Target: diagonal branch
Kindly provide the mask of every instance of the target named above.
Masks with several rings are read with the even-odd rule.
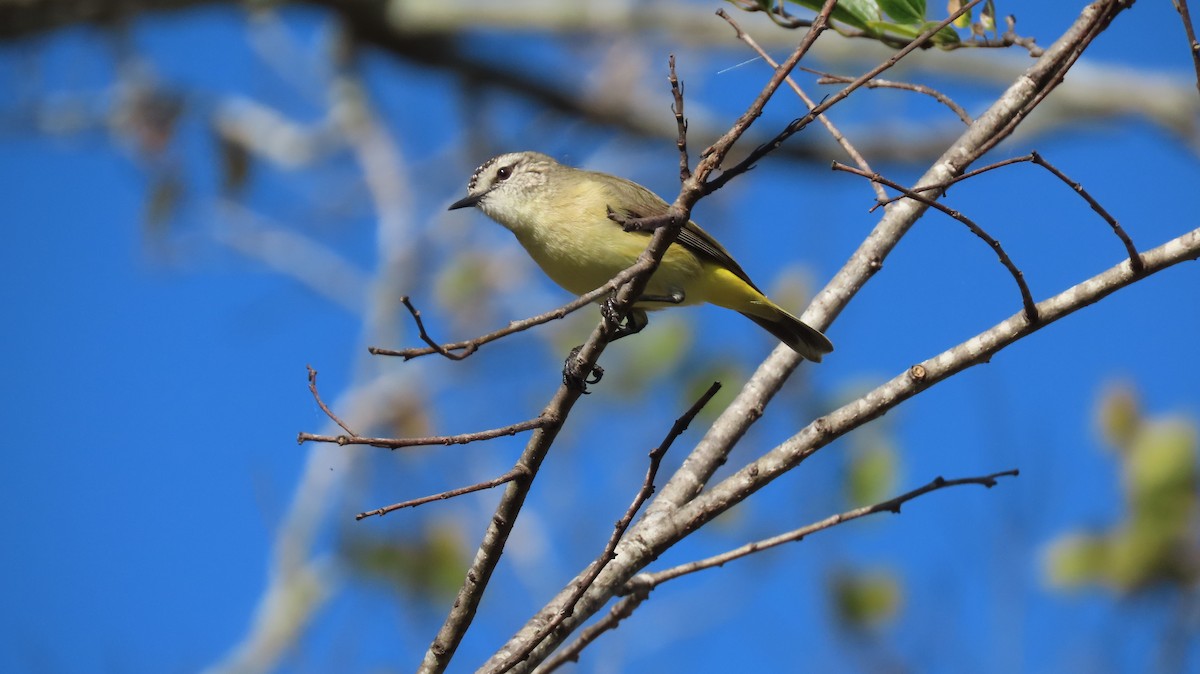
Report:
[[[1199,92],[1200,90],[1200,43],[1197,39],[1190,15],[1187,0],[1173,0],[1174,5],[1181,18],[1188,43],[1188,50],[1192,58],[1194,67],[1196,74],[1196,85]]]
[[[708,192],[717,190],[733,178],[749,170],[761,159],[779,147],[789,138],[803,129],[814,119],[886,70],[892,67],[911,52],[926,45],[939,32],[958,18],[970,11],[984,0],[971,0],[942,21],[932,25],[923,33],[893,55],[814,107],[805,115],[794,120],[768,142],[759,146],[749,153],[747,157],[705,184]],[[823,17],[828,15],[826,11],[814,23],[814,30],[819,22],[824,25]],[[784,77],[795,67],[795,62],[788,64]],[[718,14],[724,16],[723,10],[718,10]],[[826,9],[832,9],[827,2]],[[761,105],[757,110],[761,112]]]
[[[602,552],[577,582],[571,596],[556,617],[548,622],[524,647],[516,652],[505,662],[490,670],[488,674],[503,674],[523,660],[572,613],[576,602],[589,589],[606,565],[614,558],[617,546],[638,511],[654,491],[654,482],[663,458],[670,447],[721,388],[720,382],[714,382],[681,417],[677,418],[665,438],[649,455],[650,463],[642,485],[626,512],[614,527],[614,531]]]
[[[817,118],[833,138],[843,149],[850,158],[864,171],[873,172],[869,164],[863,156],[826,115],[821,114]],[[737,37],[748,45],[762,59],[773,68],[778,68],[778,64],[758,43],[755,39],[743,30],[737,22],[727,15],[722,15],[734,29]],[[785,81],[793,91],[804,103],[810,110],[817,105],[799,86],[789,74]],[[885,194],[880,186],[873,183],[872,186],[876,192],[877,198],[886,198]],[[798,69],[812,73],[811,69],[798,66]],[[852,82],[847,78],[846,82]]]
[[[449,490],[436,494],[418,498],[363,512],[356,515],[355,519],[359,520],[373,516],[381,516],[399,509],[419,506],[434,501],[447,499],[496,487],[509,482],[525,479],[531,477],[521,466],[516,466],[504,474],[494,479],[463,487]]]
[[[899,514],[904,504],[931,492],[956,486],[979,485],[990,489],[996,485],[1000,477],[1017,476],[1020,472],[1014,469],[983,476],[951,479],[939,477],[920,487],[882,502],[846,511],[794,530],[770,538],[752,542],[721,554],[652,573],[640,574],[629,581],[620,593],[626,595],[603,619],[581,632],[580,636],[546,661],[538,670],[539,674],[547,674],[568,661],[577,660],[580,652],[604,632],[613,629],[647,599],[651,591],[666,582],[688,574],[724,565],[732,561],[788,543],[800,541],[810,535],[857,519],[884,512]]]
[[[1032,101],[1039,100],[1042,89],[1057,86],[1064,63],[1073,62],[1078,44],[1089,35],[1094,24],[1105,19],[1109,8],[1124,5],[1120,0],[1098,0],[1084,9],[1077,19],[1045,53],[1016,80],[1001,97],[970,126],[914,184],[919,185],[940,185],[963,173],[991,147],[993,138],[1009,134],[1016,128],[1011,121],[1026,114]],[[651,505],[648,512],[673,509],[693,497],[725,461],[729,451],[758,417],[800,361],[789,349],[777,349],[758,369],[746,386],[730,404]],[[817,329],[826,329],[882,265],[884,260],[928,207],[918,201],[905,201],[886,211],[877,225],[800,318]],[[935,189],[930,196],[938,198],[943,190]]]

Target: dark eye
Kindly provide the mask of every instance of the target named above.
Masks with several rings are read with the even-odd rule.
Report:
[[[497,182],[503,181],[510,177],[512,172],[511,167],[505,166],[498,169],[496,177]]]

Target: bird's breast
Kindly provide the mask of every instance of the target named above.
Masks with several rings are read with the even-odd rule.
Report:
[[[542,270],[554,281],[569,292],[580,295],[602,286],[618,273],[632,265],[648,245],[650,237],[643,233],[626,232],[607,216],[608,198],[605,191],[576,189],[539,207],[526,209],[522,216],[504,224],[515,234],[519,241]],[[692,280],[701,273],[701,262],[691,252],[673,244],[646,288],[645,294],[668,295],[676,291],[685,292],[685,305],[704,299],[688,297],[686,291]]]

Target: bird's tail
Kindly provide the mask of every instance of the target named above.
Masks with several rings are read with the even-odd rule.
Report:
[[[765,329],[804,358],[814,362],[821,362],[824,355],[833,351],[833,345],[823,333],[808,325],[786,311],[772,304],[774,311],[766,312],[773,315],[766,317],[745,312],[741,313]]]

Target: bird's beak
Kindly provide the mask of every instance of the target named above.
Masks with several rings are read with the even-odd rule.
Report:
[[[467,196],[455,202],[449,206],[448,210],[454,210],[462,208],[474,206],[485,196],[486,192],[480,192],[482,193]]]

